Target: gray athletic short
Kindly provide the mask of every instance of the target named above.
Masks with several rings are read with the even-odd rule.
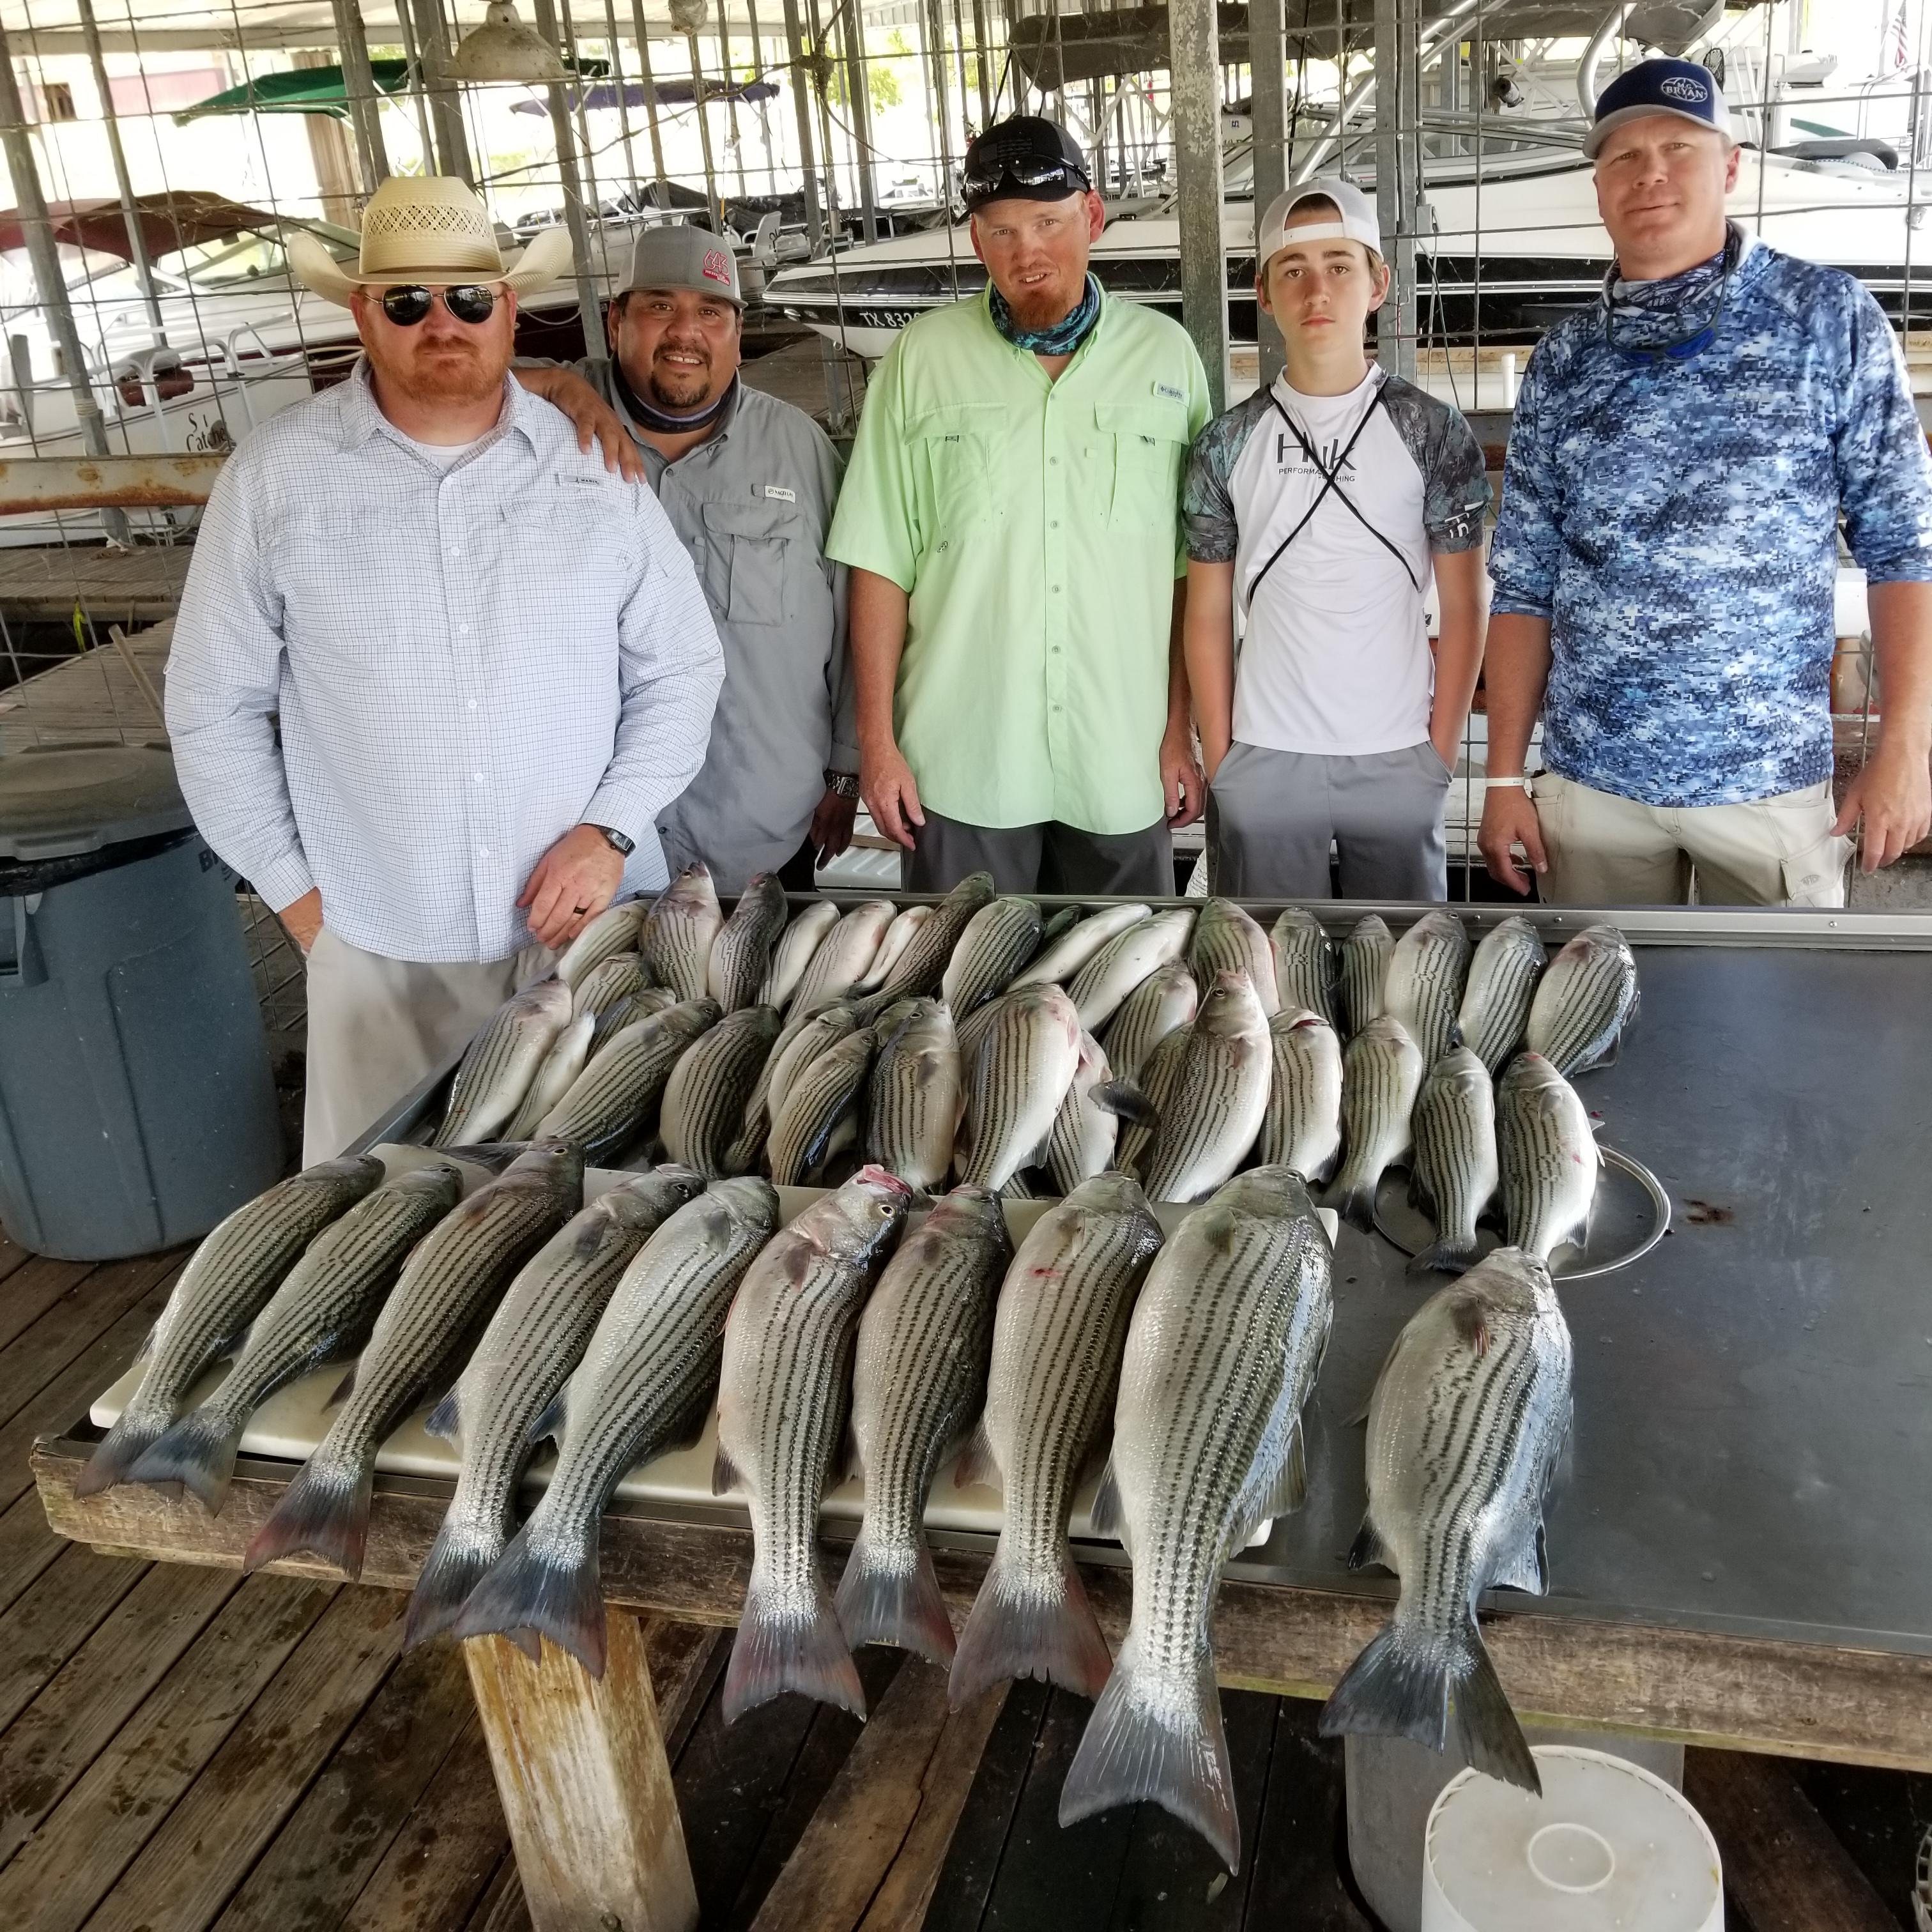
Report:
[[[923,827],[915,826],[916,850],[902,857],[902,891],[944,894],[976,871],[990,871],[1000,892],[1170,897],[1175,891],[1171,836],[1165,819],[1141,832],[1101,836],[1054,821],[1009,828],[988,828],[950,819],[926,808]]]
[[[1339,856],[1340,897],[1347,899],[1442,902],[1447,898],[1444,814],[1453,776],[1428,740],[1400,751],[1361,756],[1330,756],[1282,752],[1238,742],[1232,746],[1209,788],[1208,812],[1210,890],[1229,897],[1304,899],[1334,896],[1329,858],[1331,839]]]

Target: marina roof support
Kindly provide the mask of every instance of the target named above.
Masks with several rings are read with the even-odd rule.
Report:
[[[801,172],[807,238],[811,254],[816,256],[823,237],[816,180],[809,80],[806,68],[798,0],[784,0],[784,15],[800,146]]]
[[[79,13],[104,118],[104,122],[131,252],[130,258],[149,320],[159,342],[166,340],[163,320],[142,226],[134,207],[134,195],[92,0],[78,0]]]
[[[562,83],[551,82],[545,86],[556,152],[566,224],[571,235],[574,278],[577,284],[586,356],[594,364],[609,360],[602,314],[598,286],[590,250],[581,181],[578,170],[575,143]],[[556,20],[553,0],[534,0],[533,12],[538,31],[554,45],[559,44]]]
[[[1228,308],[1221,224],[1223,180],[1220,130],[1220,76],[1217,10],[1214,0],[1172,0],[1169,13],[1172,125],[1179,178],[1178,208],[1183,321],[1205,366],[1213,409],[1218,414],[1226,405],[1228,384]]]
[[[1267,209],[1286,186],[1286,41],[1284,0],[1250,0],[1250,42],[1252,80],[1253,212],[1256,226],[1258,270],[1260,226]],[[1268,388],[1282,370],[1283,352],[1280,332],[1271,315],[1258,309],[1257,337],[1260,385]]]
[[[459,96],[447,77],[451,50],[440,0],[407,0],[413,20],[423,85],[434,130],[434,146],[438,171],[458,177],[474,188],[476,181],[464,130]],[[554,26],[546,34],[555,44]]]
[[[370,65],[364,26],[358,0],[332,0],[344,80],[362,170],[364,194],[371,194],[390,172],[380,121],[380,100]]]
[[[1377,86],[1375,151],[1377,215],[1394,285],[1378,317],[1378,359],[1389,372],[1413,381],[1417,366],[1414,272],[1417,222],[1424,208],[1420,190],[1420,74],[1424,57],[1418,0],[1376,0],[1374,52]]]

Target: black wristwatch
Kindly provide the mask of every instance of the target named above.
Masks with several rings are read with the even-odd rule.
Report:
[[[600,825],[592,825],[590,828],[598,832],[618,854],[627,858],[635,851],[635,842],[623,832],[612,827]]]
[[[844,799],[857,800],[861,796],[859,777],[856,774],[826,771],[824,774],[827,792]]]

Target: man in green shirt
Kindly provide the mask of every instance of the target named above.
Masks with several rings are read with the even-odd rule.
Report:
[[[879,830],[905,847],[904,889],[943,892],[973,870],[989,869],[1003,890],[1167,895],[1174,890],[1170,830],[1198,815],[1203,782],[1192,756],[1179,628],[1186,566],[1179,515],[1180,484],[1190,441],[1211,413],[1205,373],[1187,335],[1173,320],[1104,293],[1087,264],[1105,216],[1078,146],[1054,122],[1024,116],[991,127],[968,148],[963,174],[974,247],[990,279],[983,294],[921,317],[904,331],[874,373],[826,549],[851,569],[850,618],[863,795]]]

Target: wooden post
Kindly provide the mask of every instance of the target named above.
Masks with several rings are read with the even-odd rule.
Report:
[[[546,1642],[537,1664],[500,1636],[472,1640],[463,1647],[510,1832],[533,1932],[692,1932],[699,1910],[638,1617],[615,1608],[609,1612],[608,1664],[602,1680],[593,1678],[574,1658]]]

